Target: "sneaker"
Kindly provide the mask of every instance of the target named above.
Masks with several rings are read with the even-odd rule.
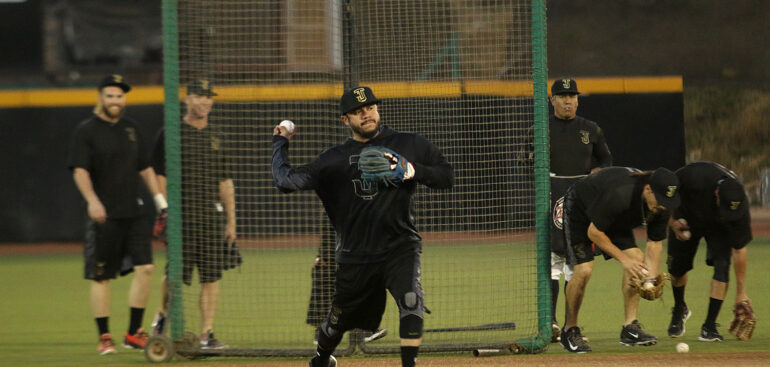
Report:
[[[682,337],[685,333],[685,322],[691,317],[692,313],[686,306],[683,308],[672,308],[672,318],[668,328],[668,335],[673,338]]]
[[[326,366],[327,367],[336,367],[337,365],[337,361],[335,357],[330,355],[329,360]],[[318,360],[319,356],[317,356],[312,359],[311,360],[309,364],[310,367],[323,367],[325,366],[320,366]]]
[[[557,323],[552,323],[552,334],[551,343],[555,343],[560,341],[561,331],[561,329]]]
[[[592,350],[582,336],[580,329],[576,326],[574,326],[561,333],[560,343],[567,351],[580,354],[592,351]]]
[[[655,336],[648,334],[642,330],[642,325],[635,319],[631,324],[622,327],[620,338],[620,343],[629,346],[637,346],[635,345],[648,346],[654,345],[658,342]]]
[[[212,330],[210,330],[200,336],[200,341],[201,349],[223,349],[229,346],[223,343],[216,339]]]
[[[100,338],[97,349],[100,355],[114,354],[118,352],[117,351],[114,343],[110,334],[106,333],[100,336]]]
[[[366,343],[372,342],[382,338],[386,336],[388,332],[388,330],[384,328],[383,329],[379,329],[372,332],[370,331],[366,331],[364,335],[363,341]]]
[[[700,335],[698,339],[700,341],[706,341],[710,342],[719,341],[723,341],[723,337],[718,332],[716,328],[719,325],[715,323],[713,328],[708,327],[707,325],[703,324],[702,326]]]
[[[152,336],[160,335],[164,335],[166,331],[167,320],[166,315],[162,312],[158,312],[155,317],[152,324]]]
[[[139,328],[135,334],[131,335],[127,333],[124,338],[124,342],[123,347],[131,349],[144,349],[146,343],[149,337],[149,335],[143,331],[143,328]]]

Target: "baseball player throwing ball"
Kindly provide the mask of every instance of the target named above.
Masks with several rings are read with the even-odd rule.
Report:
[[[446,189],[453,186],[454,176],[452,168],[438,148],[419,135],[398,132],[381,125],[377,99],[370,88],[361,86],[346,90],[340,100],[341,122],[351,129],[352,136],[345,143],[328,149],[311,162],[295,168],[290,165],[288,151],[292,133],[279,126],[274,127],[272,170],[275,184],[282,191],[314,190],[321,200],[337,234],[336,258],[338,266],[331,310],[319,328],[317,355],[310,362],[310,367],[335,367],[336,359],[331,355],[346,331],[357,328],[373,331],[378,328],[386,306],[386,290],[394,297],[399,310],[402,366],[411,367],[415,365],[423,331],[424,294],[420,284],[421,270],[420,260],[421,240],[413,219],[412,198],[418,183],[434,189]]]

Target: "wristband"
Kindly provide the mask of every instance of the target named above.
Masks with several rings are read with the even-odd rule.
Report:
[[[157,193],[154,197],[155,206],[157,211],[159,212],[164,209],[167,209],[168,205],[166,200],[163,194]]]

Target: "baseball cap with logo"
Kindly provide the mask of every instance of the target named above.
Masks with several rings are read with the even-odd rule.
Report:
[[[104,88],[108,86],[115,86],[121,88],[125,93],[130,91],[131,87],[125,82],[125,78],[121,75],[117,74],[112,74],[107,76],[102,79],[98,86],[98,90],[100,91]]]
[[[574,95],[580,94],[576,81],[570,78],[562,78],[560,79],[556,79],[552,85],[551,90],[551,95],[570,94],[576,94]]]
[[[359,86],[348,89],[344,92],[340,100],[340,111],[342,115],[359,108],[365,106],[379,103],[381,101],[375,97],[371,89],[365,86]]]
[[[670,170],[661,167],[655,170],[651,176],[648,183],[651,187],[657,201],[661,205],[670,210],[677,208],[680,204],[679,185],[679,181],[676,175]]]
[[[212,97],[219,95],[213,91],[213,84],[209,80],[203,79],[197,79],[190,83],[187,87],[187,95],[196,95]]]
[[[719,211],[721,217],[724,221],[731,222],[742,218],[747,212],[746,195],[743,187],[736,179],[730,178],[724,178],[718,182],[718,189]]]

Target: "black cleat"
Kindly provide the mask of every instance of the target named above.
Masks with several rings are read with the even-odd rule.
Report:
[[[700,341],[714,342],[715,341],[723,341],[723,337],[719,333],[715,327],[719,325],[715,323],[713,327],[709,327],[704,324],[701,329],[700,335],[698,339]]]
[[[324,367],[337,367],[337,361],[334,356],[329,356],[328,364]],[[325,366],[320,366],[318,361],[319,357],[317,356],[310,360],[309,367],[323,367]]]
[[[655,336],[648,334],[642,330],[642,325],[635,319],[631,324],[622,327],[620,338],[620,343],[629,346],[637,346],[635,345],[648,346],[654,345],[658,342]]]
[[[592,351],[592,350],[585,340],[581,334],[580,330],[577,326],[573,326],[567,330],[562,332],[560,342],[561,344],[567,351],[580,354]]]
[[[676,307],[672,308],[672,318],[668,328],[668,335],[673,338],[678,338],[684,335],[686,330],[685,326],[685,322],[691,317],[692,313],[686,305],[684,308],[678,308]]]

